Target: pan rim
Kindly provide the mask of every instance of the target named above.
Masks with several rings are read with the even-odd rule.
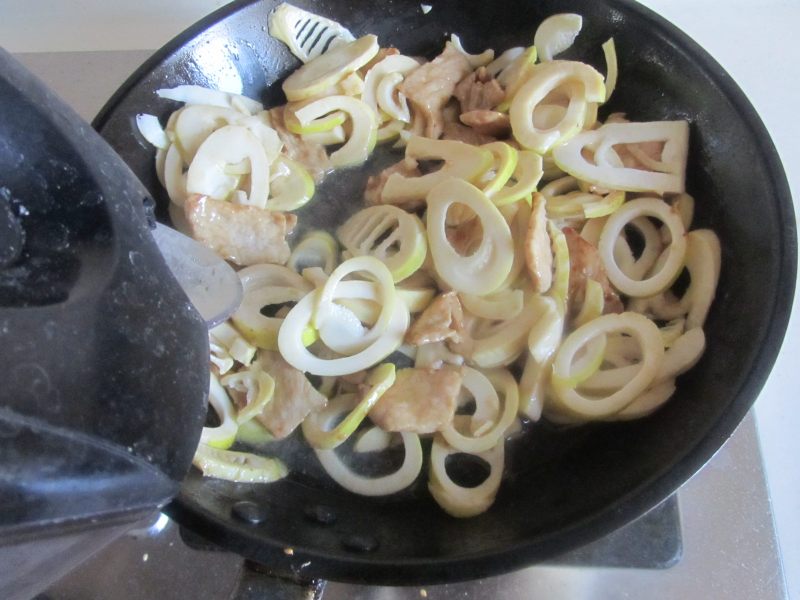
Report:
[[[751,135],[751,139],[771,179],[768,196],[781,226],[778,232],[777,278],[780,283],[767,312],[770,317],[761,337],[760,349],[732,400],[698,443],[686,449],[659,473],[605,507],[563,529],[497,550],[438,558],[385,559],[355,554],[344,556],[297,548],[293,557],[287,557],[277,542],[259,537],[244,524],[234,530],[240,540],[239,547],[263,546],[262,552],[241,553],[287,571],[300,559],[314,561],[314,575],[340,581],[400,584],[441,583],[501,574],[565,552],[603,536],[647,512],[672,494],[711,459],[733,433],[759,395],[779,354],[788,326],[795,290],[797,271],[797,239],[795,214],[788,182],[776,148],[764,124],[742,90],[714,58],[680,29],[653,11],[631,0],[607,0],[609,5],[642,19],[668,42],[674,51],[692,58],[709,81],[732,106]],[[92,122],[94,129],[101,130],[117,106],[139,82],[168,57],[212,25],[261,0],[238,0],[218,9],[177,36],[155,53],[134,72],[106,103]],[[178,521],[190,527],[200,525],[212,540],[224,540],[232,535],[230,524],[185,498],[182,491],[166,511]]]

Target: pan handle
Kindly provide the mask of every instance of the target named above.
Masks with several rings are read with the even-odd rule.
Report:
[[[262,600],[267,598],[271,600],[322,600],[325,584],[324,580],[299,581],[280,577],[265,570],[263,566],[246,560],[243,566],[239,585],[231,600]]]

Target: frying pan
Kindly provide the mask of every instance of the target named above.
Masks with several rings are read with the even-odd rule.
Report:
[[[717,296],[706,325],[708,348],[700,364],[680,379],[675,397],[654,415],[636,422],[559,428],[545,422],[534,424],[523,438],[510,447],[506,476],[494,505],[485,515],[461,521],[445,515],[427,494],[424,474],[409,491],[381,499],[359,497],[339,488],[325,476],[297,433],[272,452],[290,462],[291,476],[270,486],[243,485],[207,479],[192,471],[169,509],[170,516],[207,539],[283,574],[385,584],[432,583],[481,577],[518,568],[556,555],[600,537],[640,515],[669,496],[714,454],[736,428],[756,397],[778,353],[788,320],[796,275],[796,230],[789,190],[776,152],[754,109],[724,70],[687,36],[645,8],[626,0],[506,0],[502,2],[437,0],[425,15],[417,1],[297,0],[297,5],[341,22],[356,34],[377,33],[382,45],[395,45],[407,54],[432,57],[441,50],[446,34],[456,32],[471,52],[530,44],[538,22],[556,12],[577,12],[584,16],[584,30],[569,55],[605,70],[599,45],[613,35],[620,58],[620,84],[601,116],[621,109],[633,120],[688,119],[692,125],[687,186],[698,202],[694,227],[712,227],[722,239],[722,270]],[[178,106],[157,98],[154,89],[188,83],[225,87],[260,99],[268,106],[284,102],[279,82],[299,64],[282,44],[266,35],[268,16],[276,1],[233,3],[208,17],[172,41],[135,72],[103,109],[93,123],[156,197],[161,218],[166,219],[167,198],[155,176],[152,149],[135,133],[134,116],[141,111],[156,114],[163,120]],[[365,168],[332,174],[318,190],[316,198],[298,214],[302,226],[334,226],[358,208],[366,176],[399,156],[381,147]]]

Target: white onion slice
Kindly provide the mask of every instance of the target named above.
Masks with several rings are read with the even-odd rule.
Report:
[[[516,318],[523,309],[524,299],[523,291],[519,289],[498,291],[490,295],[482,296],[467,294],[458,294],[464,308],[477,317],[493,320],[507,320]]]
[[[352,353],[361,350],[373,342],[381,332],[371,336],[367,335],[369,330],[363,326],[361,321],[351,310],[335,302],[331,306],[331,312],[319,327],[319,336],[323,343],[335,352],[342,354]]]
[[[196,85],[180,85],[173,88],[163,88],[155,91],[159,97],[189,104],[202,104],[242,110],[247,114],[252,114],[263,110],[263,105],[257,101],[241,95],[203,87]]]
[[[501,481],[504,467],[504,440],[502,440],[491,449],[476,455],[487,462],[490,468],[489,476],[479,486],[467,488],[458,485],[450,478],[446,468],[446,460],[449,455],[460,453],[445,443],[440,436],[436,436],[431,447],[431,458],[428,487],[435,500],[444,510],[452,516],[460,518],[471,517],[486,511],[493,503]]]
[[[354,355],[331,359],[319,358],[306,349],[302,342],[303,331],[310,324],[314,311],[316,293],[307,295],[296,304],[285,317],[278,336],[278,347],[285,360],[297,369],[316,375],[327,376],[336,376],[349,374],[368,368],[384,359],[401,345],[409,324],[409,313],[405,305],[398,301],[394,302],[390,320],[387,327],[375,342]],[[363,296],[365,287],[357,285],[365,282],[351,281],[343,281],[337,286],[334,299],[352,297],[358,298]]]
[[[517,383],[513,376],[507,371],[503,369],[494,370],[484,373],[465,367],[462,371],[462,384],[475,398],[476,404],[490,401],[497,396],[497,391],[501,391],[503,398],[503,412],[487,431],[480,435],[469,437],[460,433],[452,423],[445,425],[441,430],[441,434],[451,447],[459,451],[475,454],[489,450],[499,442],[502,443],[506,430],[514,423],[519,407],[519,399]],[[489,393],[486,386],[487,382],[491,386],[493,394]],[[477,430],[481,427],[479,423],[473,430]],[[488,400],[481,397],[490,394]]]
[[[644,239],[644,246],[639,257],[635,258],[625,235],[621,231],[614,245],[614,258],[622,271],[631,279],[640,280],[653,268],[663,251],[663,244],[658,230],[648,218],[641,217],[632,220],[627,224],[637,229]],[[595,243],[599,243],[599,237]]]
[[[165,168],[166,156],[168,148],[164,149],[159,148],[156,150],[155,161],[155,168],[158,180],[162,187],[166,188],[165,177]]]
[[[607,67],[606,84],[606,96],[605,100],[608,101],[616,87],[618,76],[618,65],[616,47],[613,38],[611,38],[602,45],[602,48]]]
[[[319,328],[325,319],[329,318],[329,314],[333,309],[333,302],[337,294],[337,287],[346,276],[358,272],[364,272],[373,277],[377,284],[378,290],[378,300],[381,306],[381,312],[372,329],[375,335],[380,335],[387,327],[392,318],[394,307],[397,302],[396,292],[391,274],[386,266],[376,258],[369,256],[359,256],[347,260],[342,263],[333,271],[320,290],[313,318],[314,326]]]
[[[579,14],[565,13],[549,16],[540,24],[535,33],[534,40],[538,55],[542,62],[552,61],[553,57],[569,49],[573,44],[582,27],[582,18]]]
[[[545,399],[545,394],[549,380],[552,364],[551,358],[541,363],[528,353],[519,383],[519,413],[535,422],[541,418]]]
[[[200,146],[208,137],[212,133],[223,126],[237,124],[246,117],[238,111],[231,108],[207,105],[191,105],[185,107],[178,112],[174,125],[174,133],[177,143],[186,162],[191,162]]]
[[[469,294],[484,295],[497,289],[511,270],[514,253],[514,246],[509,227],[502,215],[491,201],[476,187],[462,180],[449,179],[434,187],[428,195],[427,228],[430,251],[439,276],[455,290]],[[475,212],[483,228],[482,240],[476,251],[469,256],[461,256],[448,241],[446,234],[446,218],[449,207],[457,203],[465,204]]]
[[[143,137],[151,144],[157,148],[164,150],[168,148],[170,144],[170,140],[165,132],[156,116],[148,114],[136,114],[136,123],[139,130]]]
[[[553,158],[560,169],[586,182],[603,188],[625,191],[652,191],[658,194],[684,192],[685,173],[688,150],[689,127],[687,121],[665,121],[640,123],[608,123],[595,130],[582,132],[553,150]],[[665,141],[661,160],[667,172],[656,172],[626,167],[619,167],[590,161],[583,153],[584,149],[591,149],[598,158],[604,156],[618,144],[632,144],[651,141]]]
[[[524,47],[514,47],[509,49],[508,49],[486,66],[487,73],[493,77],[496,77],[504,70],[518,57],[524,53],[525,49]]]
[[[184,171],[184,162],[180,152],[176,144],[172,144],[166,152],[164,163],[164,183],[169,197],[172,203],[178,207],[182,207],[188,195],[186,184],[187,177]]]
[[[218,416],[221,424],[216,427],[203,427],[199,443],[222,449],[226,449],[233,445],[238,427],[235,416],[235,410],[227,393],[214,374],[210,372],[210,381],[208,397],[208,401]]]
[[[470,54],[462,46],[460,38],[457,34],[451,34],[450,42],[456,50],[465,56],[469,63],[472,69],[487,65],[494,59],[494,49],[487,49],[479,54]]]
[[[721,251],[719,239],[712,230],[694,230],[687,234],[686,266],[690,276],[690,284],[681,298],[675,299],[672,293],[668,291],[650,298],[643,298],[636,306],[660,319],[674,319],[686,314],[687,328],[701,327],[704,323],[715,295],[720,273],[721,261]],[[656,267],[665,259],[660,257]]]
[[[405,457],[400,469],[388,475],[376,477],[367,477],[356,473],[343,463],[335,450],[323,450],[315,449],[315,453],[326,472],[341,486],[351,492],[366,496],[382,496],[395,493],[409,486],[414,482],[422,468],[423,456],[422,449],[418,435],[414,433],[401,432],[405,453]],[[351,400],[339,402],[334,398],[325,410],[328,424],[350,408]]]
[[[238,177],[227,175],[224,168],[228,165],[234,165],[247,161],[250,183],[246,204],[265,209],[269,193],[269,162],[261,142],[250,130],[242,126],[228,125],[213,132],[200,146],[187,172],[187,192],[205,195],[222,201],[238,186]]]
[[[563,341],[554,358],[552,384],[560,404],[572,414],[588,418],[604,417],[615,413],[629,404],[651,384],[657,373],[664,356],[664,350],[659,330],[652,321],[637,313],[627,312],[619,314],[607,314],[580,327],[574,331]],[[610,395],[597,398],[589,398],[582,395],[571,385],[564,383],[568,381],[572,363],[578,351],[596,336],[618,331],[633,336],[638,342],[642,350],[642,362],[637,366],[635,376],[627,380],[624,386]]]
[[[687,331],[675,340],[671,346],[664,353],[664,357],[658,367],[652,383],[657,384],[674,378],[690,369],[699,361],[705,349],[705,336],[703,331],[699,326]],[[589,393],[606,393],[620,389],[635,376],[640,367],[636,364],[598,371],[580,385],[580,390]]]
[[[531,300],[515,318],[502,321],[485,332],[481,332],[478,328],[474,335],[474,344],[470,358],[472,363],[483,368],[490,368],[508,365],[515,360],[526,347],[529,332],[539,318],[537,307],[539,296],[532,296]]]
[[[546,296],[536,296],[531,300],[530,310],[536,313],[536,321],[529,331],[527,339],[529,351],[534,360],[539,363],[544,363],[555,353],[562,339],[564,326],[564,315],[554,298]]]
[[[644,392],[631,403],[618,413],[608,418],[610,420],[631,420],[641,418],[650,414],[665,403],[674,393],[676,389],[675,379],[657,383]]]
[[[624,294],[636,297],[645,297],[657,294],[668,288],[679,275],[684,263],[687,245],[685,230],[681,219],[664,201],[656,198],[637,198],[626,203],[609,217],[604,226],[599,241],[598,250],[611,283]],[[614,249],[617,238],[627,224],[640,217],[655,217],[662,221],[670,230],[672,242],[668,247],[668,255],[661,268],[646,279],[638,280],[633,279],[624,273],[617,264],[614,258]]]

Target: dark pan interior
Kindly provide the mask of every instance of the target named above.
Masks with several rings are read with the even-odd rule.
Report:
[[[472,578],[517,568],[595,539],[643,513],[672,493],[721,447],[755,399],[775,359],[787,324],[795,280],[796,234],[792,205],[782,168],[764,127],[738,88],[714,61],[682,33],[646,9],[627,1],[537,1],[474,2],[439,0],[425,16],[418,2],[392,2],[309,0],[295,4],[340,21],[357,34],[378,33],[382,45],[397,45],[404,53],[432,56],[442,48],[446,33],[457,32],[471,51],[531,44],[537,23],[554,12],[578,12],[584,16],[584,30],[568,56],[587,60],[604,72],[600,43],[614,35],[620,59],[620,82],[612,100],[600,113],[623,110],[634,120],[688,119],[692,124],[688,189],[697,199],[696,227],[712,227],[721,237],[723,256],[718,296],[706,325],[708,349],[700,364],[680,380],[677,395],[655,415],[637,422],[564,429],[538,423],[510,454],[507,477],[490,512],[468,521],[447,517],[430,499],[421,480],[412,491],[384,499],[363,498],[335,488],[297,439],[280,450],[294,468],[287,480],[268,486],[236,485],[189,475],[170,511],[177,519],[214,541],[287,574],[343,580],[406,584]],[[245,93],[272,105],[284,102],[279,83],[297,64],[284,46],[266,35],[267,20],[273,1],[226,7],[177,38],[135,73],[98,116],[94,124],[156,197],[163,216],[167,200],[153,173],[153,151],[135,134],[134,115],[146,111],[165,118],[176,106],[155,97],[153,89],[190,82],[215,85],[240,79]],[[299,220],[335,225],[357,206],[368,170],[391,158],[383,148],[365,169],[336,174],[328,179]],[[254,526],[231,516],[233,504],[248,499],[266,508],[266,520]],[[336,520],[313,518],[319,506],[329,508]]]

